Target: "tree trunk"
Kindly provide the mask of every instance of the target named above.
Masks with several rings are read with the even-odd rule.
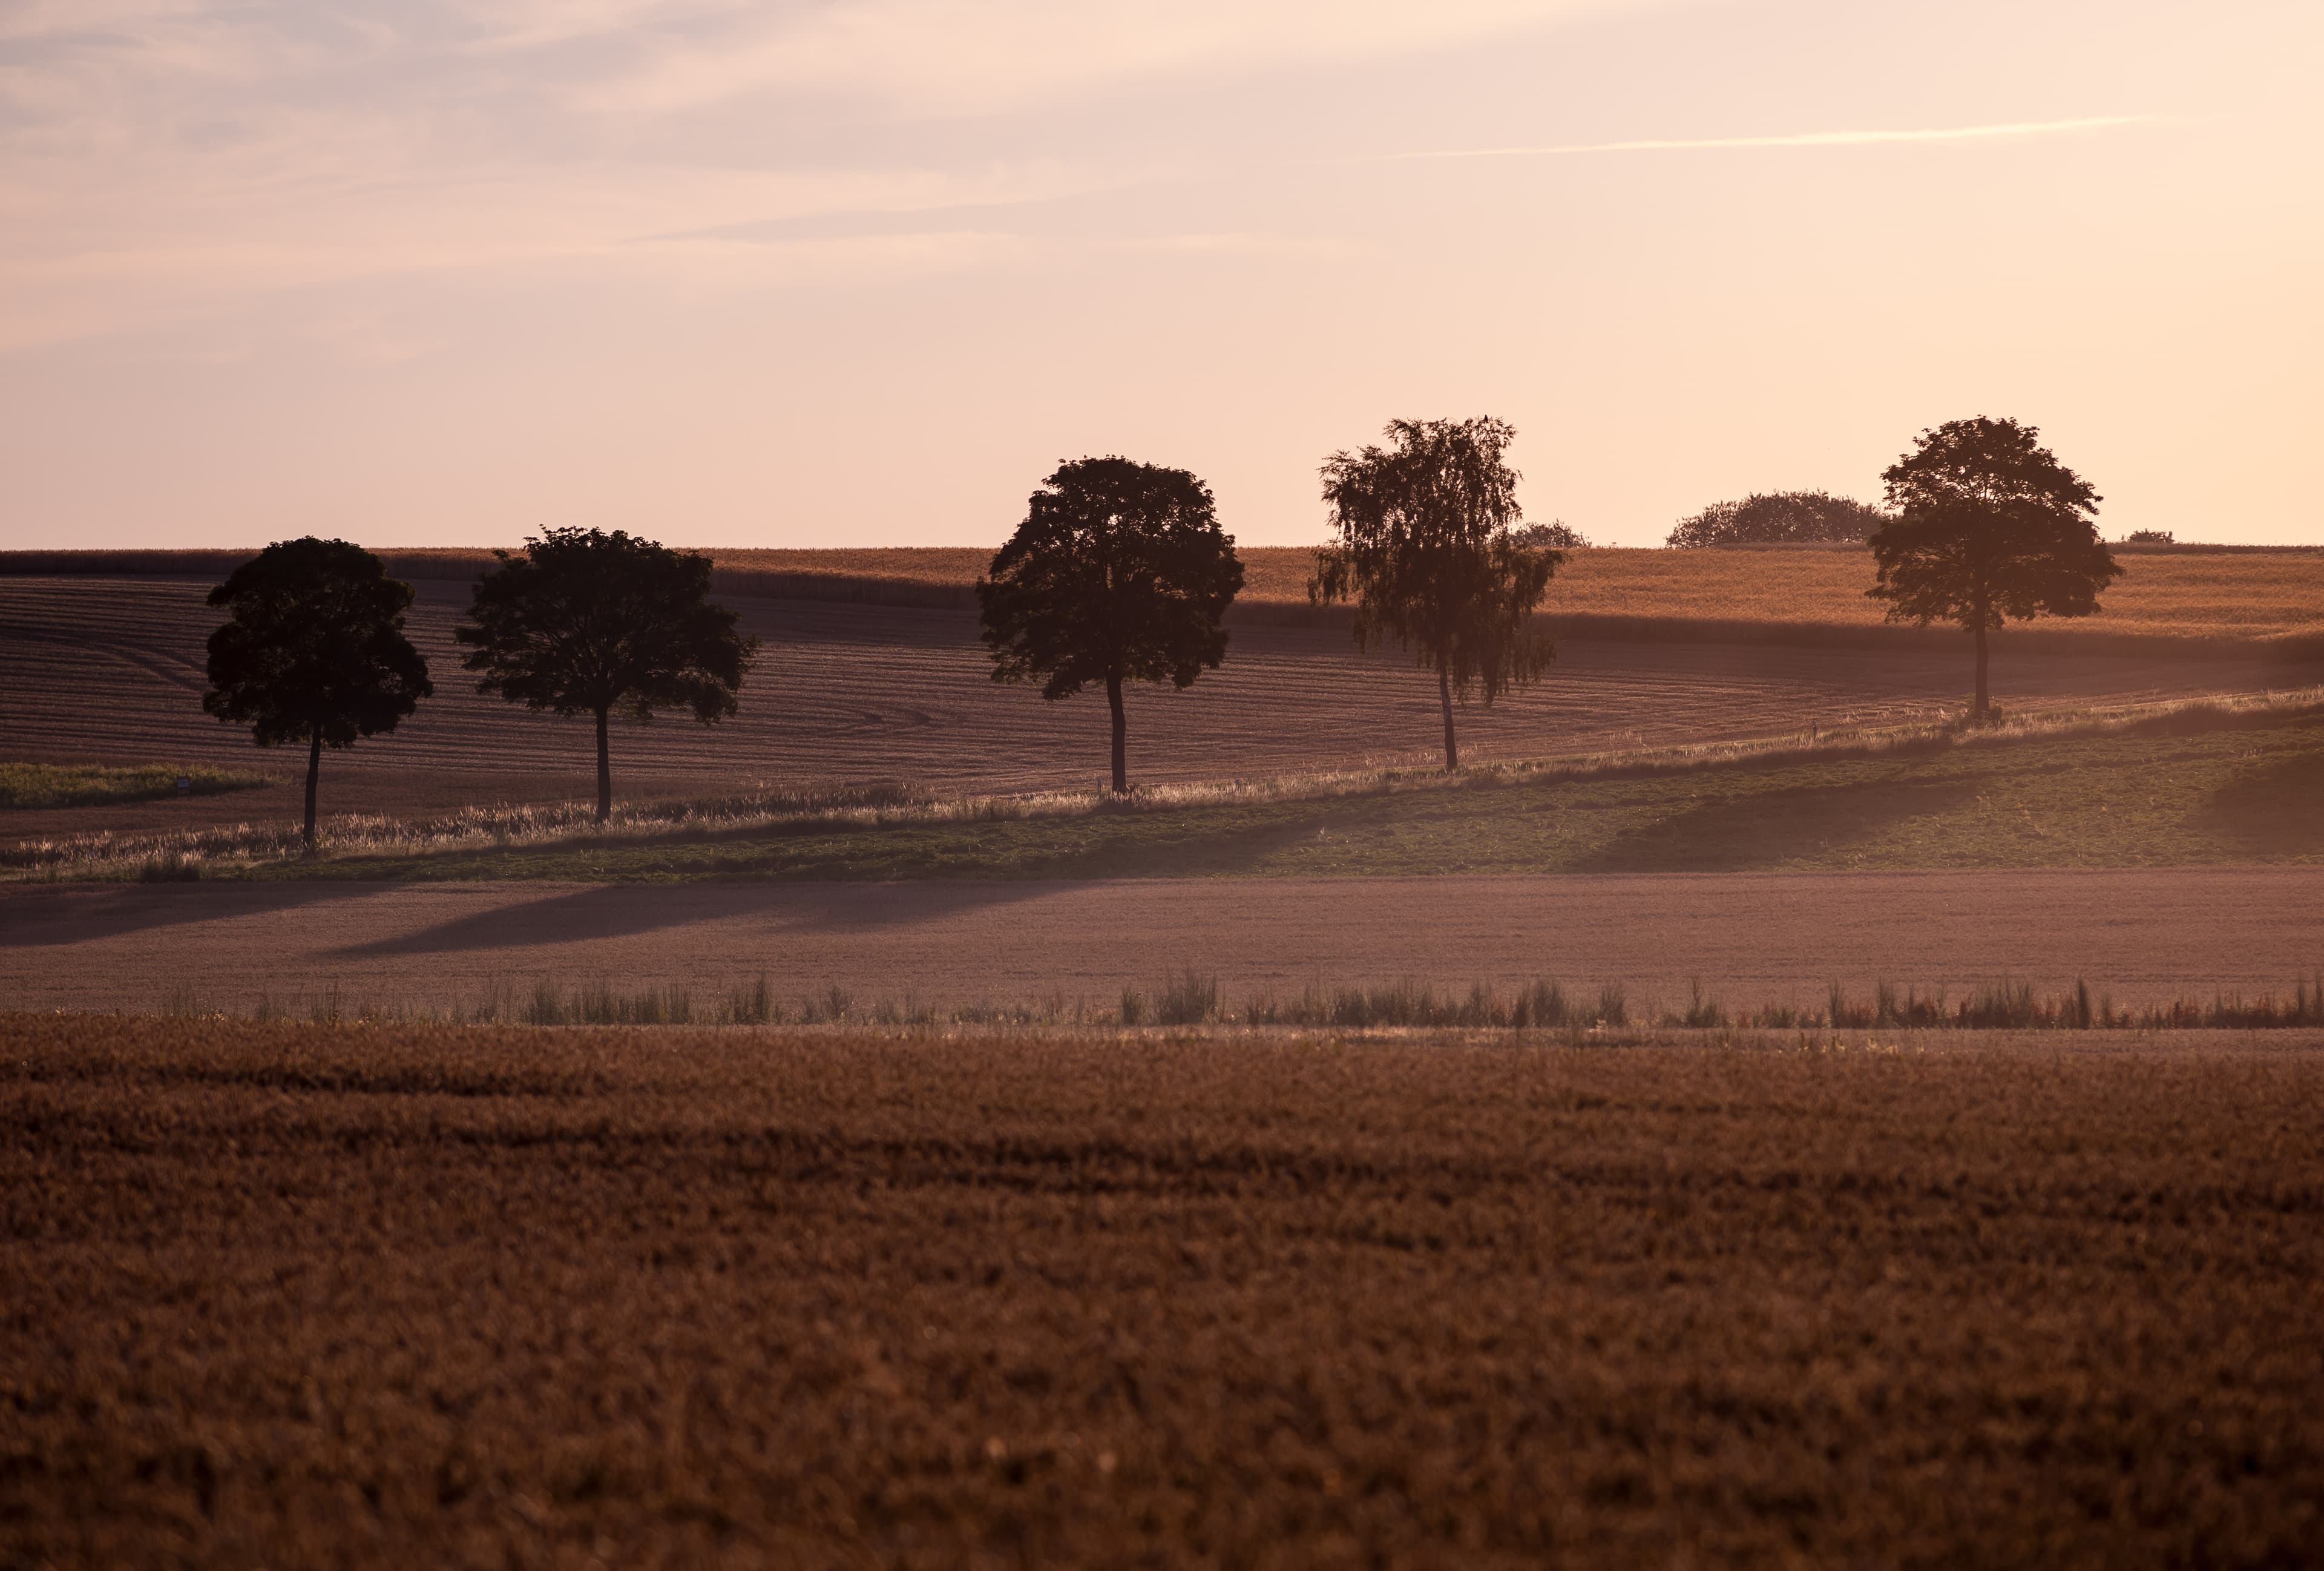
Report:
[[[1987,633],[1984,617],[1981,614],[1974,629],[1975,663],[1975,685],[1973,718],[1979,721],[1987,720],[1990,712]]]
[[[1126,717],[1121,678],[1111,674],[1106,680],[1111,719],[1111,769],[1112,790],[1117,794],[1126,794],[1128,790],[1126,769]]]
[[[1460,766],[1454,724],[1452,704],[1448,672],[1441,662],[1438,668],[1446,772],[1457,772]]]
[[[608,709],[600,707],[595,712],[596,732],[596,772],[597,786],[595,818],[601,825],[609,819],[612,802],[608,729]]]
[[[320,759],[323,748],[323,738],[320,725],[316,725],[312,732],[309,761],[305,785],[303,840],[305,847],[310,854],[316,847],[318,790]]]

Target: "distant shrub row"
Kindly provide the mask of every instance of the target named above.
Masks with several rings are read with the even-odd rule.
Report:
[[[1693,549],[1741,544],[1862,542],[1894,520],[1891,515],[1855,500],[1814,490],[1751,494],[1740,500],[1717,503],[1678,522],[1665,541],[1671,548]]]

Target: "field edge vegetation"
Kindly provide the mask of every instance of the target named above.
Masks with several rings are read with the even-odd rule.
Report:
[[[152,1014],[172,1019],[375,1025],[576,1027],[741,1027],[944,1030],[965,1027],[1120,1031],[1134,1035],[1143,1029],[1380,1033],[1561,1034],[1573,1046],[1637,1045],[1675,1032],[1692,1041],[1761,1035],[1877,1030],[1946,1033],[2324,1030],[2324,968],[2280,990],[2140,997],[2085,981],[2053,993],[2004,977],[1962,991],[1882,981],[1858,993],[1834,981],[1816,1001],[1730,1004],[1693,982],[1683,1001],[1633,994],[1621,982],[1581,987],[1544,976],[1508,989],[1480,982],[1462,989],[1414,977],[1357,984],[1314,981],[1288,996],[1268,988],[1231,998],[1214,975],[1191,967],[1170,970],[1150,986],[1125,986],[1113,1001],[1066,996],[1062,990],[1013,1001],[932,1002],[914,993],[868,997],[835,984],[798,993],[776,986],[767,974],[716,990],[677,983],[564,982],[550,975],[466,995],[383,997],[336,985],[293,994],[263,990],[240,1005],[221,1000],[218,987],[178,983]],[[95,1019],[139,1012],[1,1012],[88,1013]]]
[[[2024,777],[2084,767],[2112,776],[2150,762],[2135,756],[2096,761],[2097,750],[2123,738],[2173,736],[2209,753],[2213,809],[2242,761],[2224,736],[2274,726],[2289,738],[2285,778],[2247,792],[2247,811],[2301,815],[2306,733],[2324,713],[2324,689],[2313,689],[2038,712],[1978,727],[1950,720],[1475,765],[1456,773],[1417,768],[1338,772],[1139,789],[1123,799],[1098,790],[952,797],[888,788],[756,794],[627,805],[601,827],[586,803],[475,808],[414,819],[349,816],[323,822],[319,855],[302,855],[296,824],[263,822],[185,831],[25,838],[0,848],[0,878],[49,882],[263,877],[474,878],[1145,876],[1178,863],[1191,873],[1235,870],[1202,849],[1232,843],[1287,853],[1297,815],[1340,809],[1363,816],[1391,840],[1457,815],[1494,834],[1528,826],[1533,837],[1499,871],[1624,871],[1624,855],[1648,869],[1797,864],[1744,860],[1739,836],[1766,831],[1736,803],[1725,817],[1672,782],[1695,781],[1706,793],[1771,781],[1798,836],[1816,827],[1815,811],[1840,804],[1885,835],[1927,827],[1966,808],[1961,790],[1923,780],[1894,782],[1910,799],[1886,809],[1851,794],[1848,771],[1878,763],[2006,772],[2015,749],[2052,749]],[[1655,845],[1643,820],[1618,846],[1544,848],[1539,810],[1557,805],[1508,794],[1561,790],[1590,793],[1585,818],[1612,824],[1605,810],[1647,804],[1683,815],[1681,835]],[[2094,818],[2131,865],[2165,864],[2209,846],[2211,860],[2280,860],[2324,851],[2324,836],[2294,835],[2271,855],[2259,835],[2182,844],[2136,840],[2125,818]],[[1333,827],[1322,822],[1317,846],[1299,848],[1311,871],[1425,873],[1427,836],[1328,855]],[[2029,820],[2015,829],[2025,859],[1991,865],[2039,865],[2049,833]],[[1964,865],[1962,848],[1923,846],[1931,865]],[[1481,849],[1457,871],[1496,871],[1498,864]],[[1107,846],[1132,848],[1130,860],[1108,872]],[[1777,774],[1805,770],[1831,776],[1821,782]]]
[[[255,771],[229,769],[209,764],[153,764],[54,763],[0,760],[0,810],[27,810],[134,803],[184,796],[208,796],[274,785],[274,776]]]

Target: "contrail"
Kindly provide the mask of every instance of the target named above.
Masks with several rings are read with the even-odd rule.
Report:
[[[1436,151],[1368,155],[1336,161],[1351,162],[1452,159],[1569,155],[1590,153],[1762,148],[1815,147],[1987,139],[2108,128],[2153,121],[2153,115],[2139,115],[1913,130],[1855,130],[1706,139],[1669,139]]]

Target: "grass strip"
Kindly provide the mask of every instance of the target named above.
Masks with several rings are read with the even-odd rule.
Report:
[[[2324,859],[2324,716],[2170,716],[2109,735],[2026,739],[1970,747],[1931,742],[1855,757],[1752,757],[1680,770],[1591,774],[1483,774],[1439,789],[1085,812],[1077,816],[758,828],[278,864],[257,871],[262,876],[559,881],[1064,879],[1208,876],[1425,876],[1443,874],[1944,868],[2120,867],[2306,862]]]
[[[124,834],[97,832],[0,846],[0,876],[38,880],[235,877],[600,880],[1006,878],[1728,870],[1731,868],[2125,866],[2305,860],[2322,849],[2312,784],[2324,692],[2307,689],[2036,713],[1974,730],[1947,720],[1483,764],[1463,771],[1374,769],[1141,788],[1124,799],[1092,790],[948,799],[894,787],[787,790],[624,805],[602,827],[586,803],[478,806],[414,819],[349,815],[323,821],[321,856],[305,857],[291,820]]]
[[[272,783],[269,775],[204,765],[143,764],[138,765],[57,764],[0,761],[0,809],[38,809],[121,804],[164,799],[181,794],[205,796],[262,787]]]

